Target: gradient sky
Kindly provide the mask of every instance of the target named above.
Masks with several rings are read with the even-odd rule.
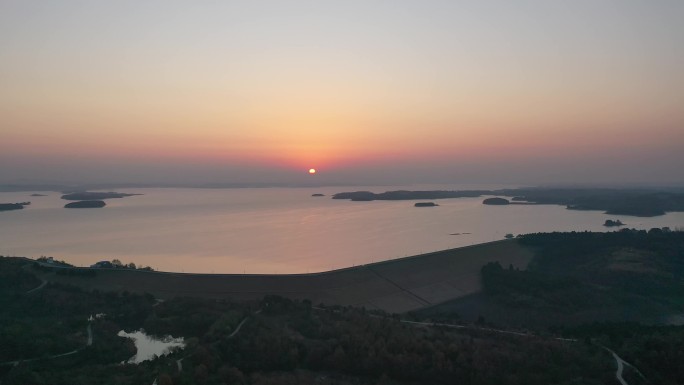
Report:
[[[56,1],[0,0],[0,183],[70,182],[229,183],[235,182],[406,183],[639,183],[682,184],[684,173],[684,1],[577,0],[555,1]],[[320,170],[314,177],[306,173],[310,166]]]

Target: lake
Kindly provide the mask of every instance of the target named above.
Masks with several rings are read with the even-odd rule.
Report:
[[[501,186],[412,186],[396,187],[365,187],[214,189],[165,188],[121,189],[117,191],[144,194],[120,199],[109,199],[104,209],[66,209],[60,193],[50,192],[44,197],[30,197],[31,192],[0,193],[0,203],[31,201],[31,205],[22,210],[0,212],[0,255],[35,257],[48,256],[80,266],[87,266],[98,261],[116,259],[165,271],[216,273],[301,273],[323,271],[501,239],[507,234],[555,231],[616,231],[602,226],[606,219],[619,219],[631,228],[644,229],[655,227],[684,227],[684,213],[670,213],[664,216],[645,218],[604,214],[599,211],[572,211],[556,205],[526,205],[488,206],[481,203],[484,198],[463,198],[435,200],[439,207],[414,208],[415,201],[385,201],[357,202],[330,199],[331,194],[344,191],[366,190],[380,192],[405,188],[410,190],[493,188]],[[323,193],[325,197],[311,197],[315,193]]]

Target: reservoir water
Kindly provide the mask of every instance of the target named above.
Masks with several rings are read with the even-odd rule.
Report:
[[[301,273],[323,271],[501,239],[507,234],[555,231],[616,231],[602,226],[606,219],[619,219],[629,228],[646,229],[654,227],[684,228],[684,213],[673,213],[653,218],[607,215],[599,211],[572,211],[556,205],[526,205],[488,206],[482,204],[483,197],[434,200],[440,206],[416,208],[413,201],[385,201],[357,202],[330,199],[331,195],[338,192],[364,190],[379,192],[401,189],[397,187],[366,187],[214,189],[122,189],[118,191],[145,194],[119,199],[109,199],[104,209],[66,209],[60,193],[49,191],[45,197],[30,197],[31,192],[0,193],[0,203],[31,201],[31,205],[22,210],[0,212],[0,255],[35,257],[48,256],[80,266],[88,266],[96,261],[116,259],[165,271],[215,273]],[[412,190],[437,189],[469,189],[473,186],[407,186]],[[325,197],[311,197],[315,193],[323,193]]]

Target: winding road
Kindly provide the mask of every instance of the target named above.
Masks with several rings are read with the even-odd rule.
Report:
[[[623,377],[623,373],[625,365],[630,367],[634,369],[639,376],[645,379],[643,375],[635,366],[624,360],[620,357],[612,350],[605,346],[599,345],[600,346],[607,351],[612,355],[616,362],[617,367],[615,377],[619,381],[621,385],[630,385]]]
[[[244,324],[245,324],[248,319],[248,317],[246,317],[240,322],[236,328],[231,334],[227,336],[227,338],[231,338],[237,334],[240,330],[243,325]]]
[[[42,283],[37,287],[27,291],[25,294],[29,294],[37,291],[45,287],[48,282],[49,281],[43,280],[42,279]]]
[[[612,350],[604,346],[600,345],[601,347],[610,353],[616,361],[617,368],[616,371],[616,375],[615,373],[616,378],[620,383],[622,385],[629,385],[623,377],[622,375],[623,373],[625,363],[626,364],[631,366],[630,364],[625,361],[620,357]]]

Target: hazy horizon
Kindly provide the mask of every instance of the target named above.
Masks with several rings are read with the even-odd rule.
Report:
[[[562,3],[540,1],[422,2],[368,2],[260,1],[200,2],[168,1],[67,2],[7,1],[0,3],[0,184],[193,184],[360,185],[440,183],[541,185],[557,184],[681,186],[684,180],[684,75],[684,2],[675,1],[578,1]],[[309,167],[318,169],[316,176],[307,174]]]

